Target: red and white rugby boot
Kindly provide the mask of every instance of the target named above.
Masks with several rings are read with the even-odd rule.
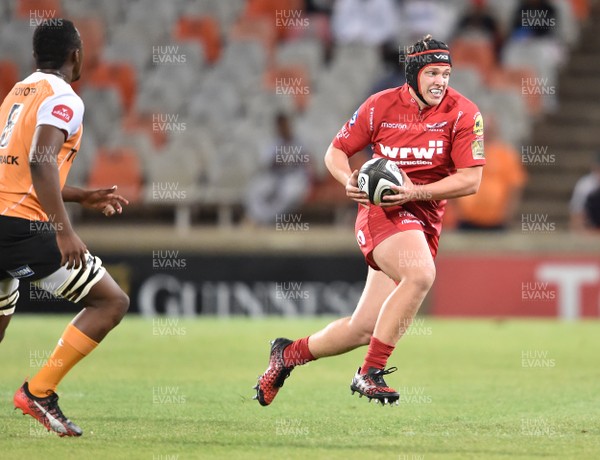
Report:
[[[283,385],[285,380],[290,374],[295,366],[286,367],[284,364],[284,349],[293,342],[285,338],[277,338],[271,342],[271,349],[269,362],[269,366],[262,376],[259,377],[257,385],[253,388],[258,391],[254,398],[257,399],[262,406],[267,406],[272,403],[279,390]]]
[[[361,368],[359,368],[352,381],[350,388],[353,394],[358,391],[360,397],[365,396],[369,398],[369,402],[374,399],[378,402],[382,403],[382,405],[395,403],[398,404],[399,397],[399,393],[389,387],[384,380],[383,376],[397,371],[397,367],[392,367],[386,370],[371,367],[366,374],[361,374]]]
[[[26,414],[30,415],[37,420],[49,430],[56,432],[60,436],[81,436],[83,433],[82,429],[69,420],[62,412],[58,404],[58,395],[53,392],[46,397],[40,398],[33,395],[29,392],[27,380],[16,392],[13,399],[15,407],[21,409],[24,415]]]

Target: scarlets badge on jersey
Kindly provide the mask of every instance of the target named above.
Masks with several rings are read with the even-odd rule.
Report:
[[[474,117],[473,133],[477,136],[483,136],[484,132],[484,131],[483,119],[481,113],[477,112]]]

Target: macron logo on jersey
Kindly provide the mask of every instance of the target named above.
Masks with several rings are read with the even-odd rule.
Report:
[[[73,116],[73,110],[67,106],[62,104],[55,106],[52,110],[52,115],[66,122],[70,122]]]
[[[393,159],[397,158],[406,159],[411,155],[417,159],[432,159],[434,154],[443,154],[443,140],[429,140],[428,148],[420,147],[422,148],[414,147],[394,147],[386,146],[380,143],[380,150],[382,155]]]

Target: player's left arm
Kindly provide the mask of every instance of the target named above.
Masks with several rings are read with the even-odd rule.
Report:
[[[424,201],[450,199],[475,194],[478,190],[482,178],[483,166],[475,166],[471,167],[458,169],[455,173],[440,180],[429,184],[419,185],[414,185],[403,170],[404,184],[402,187],[392,187],[397,191],[397,195],[388,195],[383,198],[386,202],[386,206],[395,206],[403,204],[410,201]]]
[[[88,190],[65,185],[62,191],[62,198],[64,202],[75,202],[80,204],[85,208],[102,211],[106,216],[111,216],[116,213],[121,214],[124,205],[128,205],[129,201],[122,196],[116,193],[117,187],[116,185],[108,189]]]
[[[456,168],[456,172],[432,183],[420,185],[414,185],[403,170],[404,182],[402,187],[392,187],[397,191],[397,195],[389,195],[383,198],[390,205],[400,205],[410,201],[426,201],[450,199],[470,195],[477,193],[482,178],[483,168],[485,161],[483,145],[483,120],[475,105],[465,107],[465,113],[460,115],[455,124],[452,142],[451,159]]]

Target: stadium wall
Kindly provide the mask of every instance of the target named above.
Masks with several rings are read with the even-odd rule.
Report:
[[[252,317],[266,316],[329,315],[341,316],[350,314],[359,300],[367,269],[349,228],[314,228],[297,233],[254,230],[205,228],[178,235],[171,229],[106,226],[80,229],[80,234],[94,253],[101,257],[110,272],[131,297],[131,312],[148,316],[164,315],[181,316],[214,315],[218,316],[241,315]],[[600,242],[597,237],[573,237],[561,233],[528,235],[513,233],[494,235],[443,234],[437,264],[438,269],[436,282],[422,309],[423,314],[451,317],[559,317],[565,319],[600,317]],[[18,312],[75,312],[77,308],[23,282]],[[414,260],[405,263],[420,263],[416,254]]]

